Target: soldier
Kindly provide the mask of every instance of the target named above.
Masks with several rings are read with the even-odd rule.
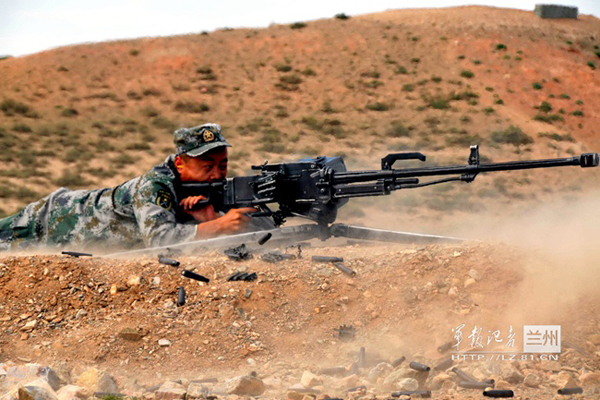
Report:
[[[223,234],[235,233],[250,229],[272,228],[263,218],[252,219],[245,214],[258,211],[254,208],[231,209],[225,213],[217,213],[210,204],[197,210],[191,208],[205,197],[197,196],[178,198],[180,182],[209,182],[225,179],[227,172],[227,147],[231,146],[221,134],[221,127],[216,124],[206,124],[196,127],[179,129],[173,133],[177,154],[168,156],[164,163],[156,166],[144,174],[114,187],[86,191],[61,188],[39,201],[28,205],[18,213],[0,220],[0,250],[47,246],[52,247],[72,246],[78,248],[102,247],[111,248],[117,246],[122,248],[163,246],[195,239],[209,238]]]

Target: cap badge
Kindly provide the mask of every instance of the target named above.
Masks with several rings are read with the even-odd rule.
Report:
[[[215,140],[215,136],[213,132],[207,129],[205,129],[203,133],[203,138],[205,142],[211,142]]]

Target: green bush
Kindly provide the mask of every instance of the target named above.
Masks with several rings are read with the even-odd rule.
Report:
[[[564,121],[564,119],[561,115],[555,114],[543,114],[539,113],[535,115],[533,119],[537,121],[545,122],[551,124],[555,121]]]
[[[16,101],[12,99],[4,99],[0,105],[0,110],[2,110],[6,116],[12,116],[16,114],[22,115],[29,118],[39,118],[39,115],[32,109],[27,105],[23,103]]]
[[[338,13],[340,14],[336,14],[335,17],[337,19],[343,20],[347,20],[351,18],[351,17],[347,15],[344,13]]]
[[[276,71],[281,72],[288,72],[292,70],[293,69],[291,65],[280,63],[282,64],[278,64],[274,65]]]
[[[195,113],[197,114],[209,111],[210,107],[204,102],[200,103],[192,102],[179,101],[174,105],[174,110],[180,112]]]
[[[140,51],[136,49],[132,49],[132,51],[131,49],[129,53],[131,56],[135,56],[139,55]]]
[[[583,101],[582,100],[578,100],[574,103],[578,105],[583,105]]]
[[[53,182],[57,186],[69,188],[79,188],[87,186],[91,184],[91,182],[82,177],[79,172],[75,171],[63,170],[62,175]]]
[[[419,63],[420,63],[420,58],[412,58],[411,61],[411,63],[416,63],[414,64]]]
[[[364,82],[363,85],[368,88],[372,88],[374,89],[380,86],[383,86],[384,84],[384,83],[378,80],[375,79],[368,82]]]
[[[130,99],[135,100],[139,100],[143,98],[143,96],[136,92],[132,90],[131,90],[127,92],[126,96]]]
[[[409,137],[410,135],[410,129],[405,126],[401,121],[393,121],[391,126],[387,131],[387,136],[398,138],[396,137]]]
[[[15,125],[14,123],[12,130],[16,132],[28,133],[33,131],[29,125],[22,123],[16,123]]]
[[[536,90],[541,90],[543,88],[542,84],[538,82],[534,82],[532,85],[532,88]]]
[[[464,90],[464,91],[456,93],[452,92],[449,99],[458,101],[461,100],[467,100],[476,99],[480,97],[478,94],[469,90]]]
[[[79,115],[79,113],[76,109],[72,108],[67,108],[62,110],[61,115],[65,117],[70,117]]]
[[[438,76],[432,76],[431,80],[436,83],[440,83],[442,80],[442,78]]]
[[[564,93],[560,95],[559,98],[564,99],[570,99],[570,96],[568,94],[564,94]]]
[[[153,96],[158,97],[162,94],[160,90],[153,88],[147,88],[149,89],[144,89],[142,92],[143,96]]]
[[[302,22],[296,22],[290,25],[291,30],[292,29],[301,29],[306,27],[307,25],[306,23]]]
[[[197,68],[196,71],[197,73],[206,75],[211,74],[213,74],[213,71],[211,67],[206,65],[205,65]]]
[[[316,76],[317,74],[312,68],[308,67],[301,71],[301,73],[305,76]]]
[[[375,79],[379,78],[380,77],[380,73],[377,71],[367,71],[361,73],[360,76],[365,77],[369,77]]]
[[[488,107],[483,109],[483,112],[487,115],[491,114],[495,112],[495,109],[491,107]]]
[[[394,71],[395,74],[408,74],[408,72],[406,68],[402,66],[398,66]]]
[[[468,70],[462,70],[460,74],[461,77],[467,78],[469,79],[474,77],[474,73],[472,71]]]
[[[404,84],[402,88],[402,91],[411,92],[413,92],[415,88],[414,84]]]
[[[537,134],[540,137],[544,137],[553,140],[558,141],[562,141],[575,142],[575,140],[570,133],[563,135],[561,135],[557,133],[551,133],[541,132]]]
[[[434,109],[449,109],[450,107],[450,101],[448,97],[447,96],[439,95],[425,95],[424,94],[423,99],[428,106]]]
[[[507,50],[507,46],[505,44],[499,43],[501,44],[497,44],[495,48],[496,48],[497,51],[503,50]]]
[[[593,70],[597,69],[596,68],[595,64],[591,61],[589,61],[587,62],[587,66],[588,66]]]
[[[171,131],[175,129],[177,125],[164,116],[157,116],[151,122],[154,127],[162,129],[167,129]]]
[[[381,111],[387,111],[391,108],[390,107],[388,104],[381,102],[377,102],[373,103],[369,103],[365,106],[367,110],[383,112]]]
[[[542,101],[542,102],[539,106],[535,106],[535,108],[539,110],[540,112],[549,113],[553,109],[551,105],[547,102],[546,101]]]
[[[534,142],[533,138],[522,131],[520,127],[511,125],[511,126],[501,131],[496,131],[492,133],[491,137],[492,141],[498,143],[507,144],[511,144],[517,147],[523,145],[530,144]]]
[[[576,116],[580,116],[580,117],[584,115],[583,111],[579,110],[577,110],[573,112],[572,115]]]

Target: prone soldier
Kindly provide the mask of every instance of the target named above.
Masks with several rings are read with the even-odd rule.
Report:
[[[111,248],[118,247],[122,248],[163,246],[181,242],[252,230],[272,228],[272,224],[264,218],[251,218],[246,214],[258,210],[248,207],[231,209],[226,212],[217,213],[211,203],[195,210],[194,205],[205,198],[201,196],[179,197],[181,182],[212,182],[224,179],[227,173],[227,148],[232,146],[224,139],[219,124],[206,124],[194,127],[177,129],[174,134],[176,154],[169,155],[165,161],[144,174],[114,187],[91,190],[71,190],[61,188],[42,199],[28,205],[18,213],[0,220],[0,250],[22,249],[34,247],[61,247],[68,246],[82,248],[98,247]]]

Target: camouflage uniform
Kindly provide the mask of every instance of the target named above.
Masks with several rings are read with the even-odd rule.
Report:
[[[170,155],[164,162],[141,176],[114,187],[88,191],[80,190],[72,191],[62,187],[39,201],[30,204],[17,214],[0,220],[0,250],[17,249],[41,246],[83,248],[99,247],[110,248],[150,247],[167,245],[194,239],[197,229],[197,221],[181,210],[177,196],[180,179],[174,164],[175,155]],[[198,155],[219,146],[230,146],[220,134],[220,126],[212,123],[197,127],[175,131],[175,143],[179,154],[184,153]],[[253,221],[258,229],[270,227],[263,221]]]

